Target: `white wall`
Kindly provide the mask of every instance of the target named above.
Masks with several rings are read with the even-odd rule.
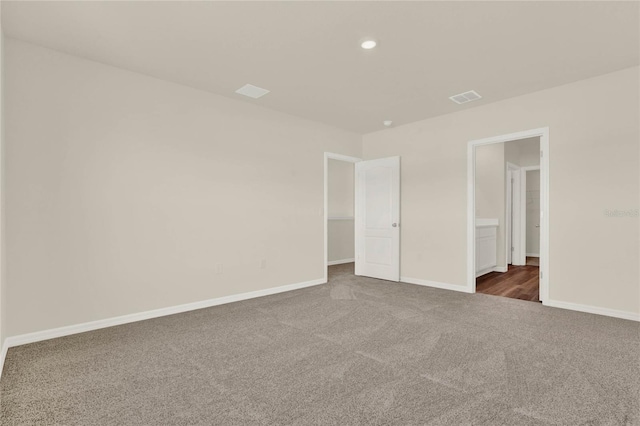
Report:
[[[8,297],[6,333],[11,336],[164,307],[322,278],[325,272],[323,245],[324,151],[361,157],[361,136],[277,112],[9,39],[6,43],[6,166]],[[266,259],[266,269],[260,269],[261,260]]]
[[[389,129],[364,136],[364,156],[368,159],[397,155],[402,156],[402,199],[401,272],[403,276],[464,286],[466,282],[466,247],[467,141],[530,129],[550,126],[550,296],[552,300],[610,309],[635,314],[640,313],[639,221],[637,216],[612,217],[605,214],[606,210],[638,209],[640,188],[639,183],[639,68],[635,67],[594,78]]]
[[[354,219],[349,220],[330,220],[328,223],[328,262],[340,262],[345,263],[348,261],[353,262],[355,257],[354,234]]]
[[[540,224],[540,170],[532,170],[526,172],[526,255],[539,255],[540,251],[540,228],[535,226]]]
[[[355,259],[354,234],[354,163],[330,159],[328,161],[328,215],[330,219],[328,222],[328,261],[331,262]],[[330,218],[341,218],[336,220]],[[352,219],[343,219],[348,217]]]
[[[476,148],[476,217],[498,219],[496,250],[496,265],[499,267],[506,267],[507,263],[505,247],[506,227],[505,217],[506,199],[505,144],[499,143],[498,144],[484,145]]]
[[[524,195],[526,198],[525,225],[525,254],[539,254],[540,248],[540,228],[536,228],[534,224],[539,224],[540,204],[540,173],[537,171],[537,192],[527,190]],[[540,166],[540,137],[535,137],[505,143],[505,171],[507,166],[506,162],[522,167]],[[526,184],[530,185],[531,181]]]
[[[540,137],[535,137],[533,138],[528,138],[520,140],[507,142],[505,144],[505,157],[506,161],[511,163],[520,167],[539,166],[540,164]]]
[[[328,216],[353,217],[354,213],[354,163],[332,159],[328,159]]]

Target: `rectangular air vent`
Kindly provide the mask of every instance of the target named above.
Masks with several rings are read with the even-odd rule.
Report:
[[[462,104],[477,100],[481,98],[481,97],[476,91],[473,90],[466,92],[449,97],[452,101],[458,104]]]
[[[237,90],[236,89],[236,93],[250,97],[256,99],[261,97],[269,93],[270,91],[250,84],[246,84],[246,85]]]

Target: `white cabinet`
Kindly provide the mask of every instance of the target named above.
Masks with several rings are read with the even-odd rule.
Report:
[[[492,272],[497,265],[497,237],[498,219],[476,219],[476,277]]]

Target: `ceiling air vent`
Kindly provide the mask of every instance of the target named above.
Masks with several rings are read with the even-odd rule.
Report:
[[[449,97],[452,101],[458,104],[462,104],[477,100],[481,98],[481,97],[476,91],[473,90],[466,92]]]
[[[261,97],[269,93],[271,91],[250,84],[246,84],[246,85],[237,90],[236,89],[236,93],[240,94],[256,99]]]

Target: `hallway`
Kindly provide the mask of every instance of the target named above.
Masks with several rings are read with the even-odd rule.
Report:
[[[531,301],[539,302],[539,259],[534,257],[527,257],[527,265],[523,266],[517,266],[509,265],[508,272],[504,273],[496,272],[492,272],[484,275],[476,279],[476,292],[486,294]]]

